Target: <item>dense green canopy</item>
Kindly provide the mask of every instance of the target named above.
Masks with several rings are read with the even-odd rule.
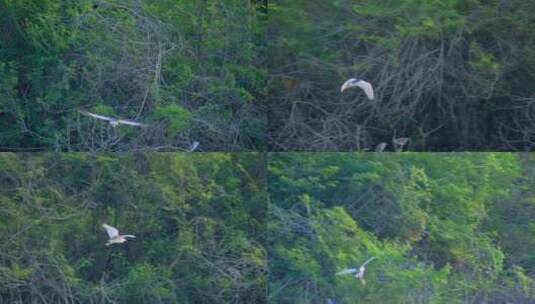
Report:
[[[257,6],[242,0],[162,0],[158,1],[146,0],[2,0],[0,4],[0,149],[4,150],[121,151],[148,147],[171,150],[187,147],[193,141],[200,141],[202,151],[227,151],[259,149],[264,147],[265,125],[264,97],[266,72],[262,51],[265,46],[265,12],[260,11]],[[83,109],[100,114],[140,120],[149,125],[142,129],[126,127],[113,131],[107,124],[78,114],[77,109]]]
[[[302,154],[271,154],[269,164],[270,217],[268,221],[269,299],[271,303],[325,303],[329,298],[341,303],[533,303],[535,299],[535,200],[533,192],[535,185],[535,155],[481,153],[473,154],[346,154],[336,153]],[[366,286],[351,276],[335,276],[336,272],[349,267],[357,267],[372,256],[377,258],[368,265],[365,275]]]
[[[268,154],[268,160],[261,154],[89,154],[75,153],[53,154],[5,154],[0,154],[0,300],[9,302],[74,303],[262,303],[266,298],[265,286],[269,284],[267,295],[270,303],[325,303],[327,298],[346,303],[398,303],[529,303],[535,301],[535,200],[532,190],[535,185],[535,155],[491,153],[434,154],[424,153],[383,154],[322,153],[318,154]],[[138,237],[124,244],[105,247],[106,235],[101,223],[107,223]],[[351,276],[335,276],[336,271],[359,265],[371,256],[377,258],[367,266],[365,286]],[[265,213],[269,197],[269,218]]]
[[[0,155],[0,303],[261,303],[265,298],[265,217],[266,209],[264,156],[256,154],[151,154],[95,155],[76,153],[48,154],[4,154]],[[118,227],[120,231],[137,236],[124,244],[105,247],[107,236],[102,226],[103,222]]]
[[[393,137],[410,137],[412,151],[492,150],[525,150],[535,148],[535,23],[535,1],[516,0],[280,0],[270,3],[269,14],[268,58],[270,77],[269,134],[271,148],[276,150],[343,151],[371,148],[381,142],[389,143]],[[350,77],[365,78],[375,86],[376,100],[369,102],[358,88],[340,94],[340,85]]]

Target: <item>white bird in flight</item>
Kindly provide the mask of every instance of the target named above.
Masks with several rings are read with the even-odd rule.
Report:
[[[108,246],[117,243],[122,243],[127,242],[127,238],[135,238],[135,236],[133,235],[123,235],[119,234],[119,230],[114,227],[110,226],[106,224],[103,224],[102,227],[106,230],[108,235],[110,239],[107,241],[106,246]]]
[[[346,82],[345,81],[341,87],[341,92],[345,91],[347,89],[355,86],[359,87],[364,91],[366,95],[369,100],[373,100],[374,98],[374,93],[372,85],[370,83],[360,79],[352,78],[350,80],[349,78]]]
[[[375,257],[371,257],[358,268],[351,268],[343,270],[337,273],[336,274],[336,275],[340,275],[351,274],[355,273],[355,277],[359,279],[364,286],[366,284],[364,278],[365,268],[368,263],[375,259]]]
[[[112,127],[115,127],[119,125],[119,124],[123,124],[127,125],[140,127],[144,125],[143,124],[132,120],[123,119],[119,119],[105,116],[96,114],[83,110],[78,110],[78,112],[84,115],[92,117],[98,119],[108,121]]]

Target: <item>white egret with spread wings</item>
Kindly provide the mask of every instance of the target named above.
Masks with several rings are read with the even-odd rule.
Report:
[[[369,263],[376,258],[375,257],[371,257],[366,261],[358,268],[353,268],[345,269],[337,273],[336,274],[336,275],[340,275],[351,274],[355,273],[355,277],[359,279],[364,286],[366,283],[364,279],[365,268],[368,263]]]
[[[361,79],[354,78],[350,78],[352,79],[348,79],[346,82],[345,81],[341,87],[341,92],[343,92],[347,89],[353,87],[360,87],[364,92],[369,100],[373,100],[374,98],[374,93],[372,85],[368,82]]]
[[[107,241],[106,246],[108,246],[117,243],[122,243],[127,242],[127,238],[135,238],[135,236],[133,235],[120,235],[118,229],[109,225],[105,224],[101,225],[106,231],[110,239]]]
[[[120,124],[122,124],[139,127],[143,126],[143,124],[142,123],[131,120],[114,118],[92,113],[84,110],[78,110],[78,112],[84,115],[109,122],[110,125],[115,128],[116,127]]]

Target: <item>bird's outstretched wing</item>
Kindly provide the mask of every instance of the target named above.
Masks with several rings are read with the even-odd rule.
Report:
[[[108,235],[109,235],[110,239],[113,238],[117,237],[119,234],[119,233],[118,229],[115,228],[106,224],[103,224],[102,227],[106,230]]]
[[[376,258],[374,257],[369,258],[367,261],[366,261],[363,263],[361,267],[364,267],[373,260]]]
[[[346,89],[356,86],[360,87],[365,93],[368,99],[373,100],[374,98],[374,93],[372,85],[370,83],[363,80],[359,80],[355,78],[351,78],[344,82],[340,89],[342,93]]]
[[[112,120],[112,118],[105,116],[99,115],[83,110],[78,110],[78,112],[84,115],[86,115],[95,118],[108,121]]]
[[[346,269],[336,273],[336,275],[341,275],[350,274],[358,272],[358,269],[356,268],[349,268],[351,269]]]
[[[198,141],[194,141],[189,148],[189,150],[187,151],[191,152],[195,151],[198,147],[200,143]]]
[[[135,238],[135,236],[133,235],[123,235],[124,238]]]
[[[357,79],[353,78],[349,78],[351,79],[346,80],[342,85],[340,89],[340,92],[342,92],[347,89],[353,86],[354,83],[357,82]]]
[[[135,121],[123,119],[117,119],[118,123],[123,124],[134,126],[141,126],[144,124]]]
[[[366,95],[369,100],[373,100],[374,98],[374,93],[372,85],[368,82],[361,80],[357,82],[356,85],[357,86],[364,90],[364,91]]]

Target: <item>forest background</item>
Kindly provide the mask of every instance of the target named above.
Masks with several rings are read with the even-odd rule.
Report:
[[[216,1],[164,0],[160,1],[138,0],[125,1],[115,0],[1,0],[0,5],[0,150],[9,151],[129,151],[143,149],[173,151],[186,149],[194,141],[200,142],[199,151],[236,151],[261,150],[265,148],[266,118],[265,112],[266,70],[264,59],[265,37],[265,6],[241,0]],[[147,125],[141,129],[128,127],[113,129],[107,124],[79,114],[80,109],[103,115],[139,120]]]
[[[329,303],[377,303],[533,303],[535,299],[535,172],[535,155],[503,153],[413,153],[391,154],[363,153],[270,153],[268,182],[270,203],[268,229],[269,303]],[[371,256],[377,258],[366,267],[365,285],[352,275],[336,276],[337,272],[347,268],[358,267]]]
[[[261,303],[265,301],[266,277],[265,239],[266,197],[265,161],[262,155],[251,153],[227,154],[219,153],[185,154],[176,153],[120,154],[52,153],[39,154],[0,153],[0,303]],[[108,236],[102,226],[103,222],[116,227],[124,234],[132,234],[137,237],[124,244],[105,246]]]
[[[269,145],[271,151],[350,151],[372,149],[381,142],[391,144],[393,138],[410,137],[409,148],[413,151],[533,151],[535,139],[535,2],[520,0],[337,0],[330,1],[312,0],[280,0],[270,2],[269,9],[268,42],[269,98]],[[376,99],[370,102],[358,88],[340,93],[342,83],[352,77],[365,79],[373,85]]]

